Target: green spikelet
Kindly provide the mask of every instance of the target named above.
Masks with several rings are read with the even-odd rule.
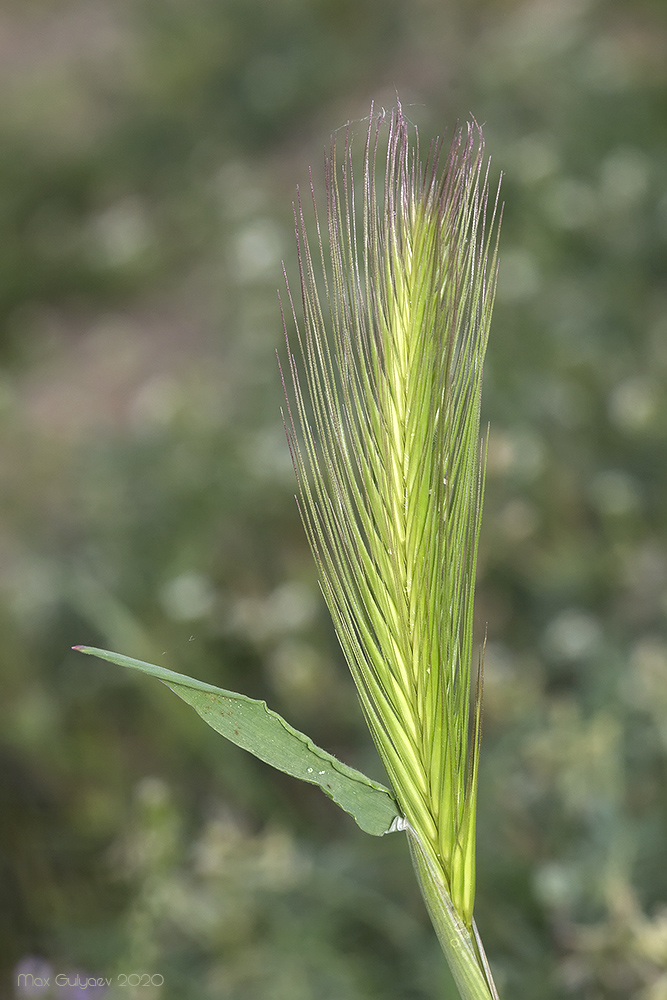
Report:
[[[487,222],[488,178],[481,131],[474,122],[456,133],[446,154],[440,140],[432,145],[423,166],[400,105],[387,121],[370,116],[365,152],[362,193],[355,192],[349,129],[339,165],[335,138],[326,162],[327,222],[319,220],[313,192],[316,240],[309,242],[300,199],[295,212],[303,314],[300,322],[290,295],[290,305],[300,350],[299,363],[290,351],[286,427],[300,492],[299,509],[318,566],[322,589],[376,744],[428,876],[444,887],[463,926],[472,934],[475,885],[475,820],[480,731],[481,677],[472,678],[474,585],[484,477],[484,452],[479,440],[482,373],[497,274],[496,202]],[[378,171],[378,151],[384,128],[388,128],[386,161]]]

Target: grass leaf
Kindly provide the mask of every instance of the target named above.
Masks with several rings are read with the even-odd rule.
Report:
[[[263,761],[288,774],[318,786],[345,811],[353,817],[361,829],[370,834],[380,836],[396,828],[399,812],[395,801],[388,789],[338,760],[291,726],[263,702],[127,656],[87,646],[75,646],[75,650],[139,671],[159,679],[192,708],[216,731]]]

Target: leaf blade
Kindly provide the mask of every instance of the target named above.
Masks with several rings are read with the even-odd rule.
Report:
[[[314,743],[261,701],[197,680],[162,667],[109,651],[87,646],[74,646],[74,650],[153,676],[161,681],[192,708],[218,733],[278,770],[317,786],[341,808],[352,816],[363,831],[375,836],[381,836],[390,831],[400,814],[397,804],[388,789],[340,761]]]

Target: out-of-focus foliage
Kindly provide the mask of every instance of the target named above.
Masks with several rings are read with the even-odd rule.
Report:
[[[59,4],[7,2],[0,16],[0,215],[1,443],[0,958],[8,996],[16,991],[16,967],[110,976],[146,971],[165,975],[161,997],[229,997],[236,1000],[453,996],[417,893],[402,836],[367,839],[318,792],[278,775],[224,742],[167,692],[67,651],[76,642],[107,646],[261,698],[350,764],[381,777],[319,596],[293,499],[294,483],[279,416],[280,390],[273,354],[281,339],[276,297],[281,256],[293,267],[290,206],[295,183],[321,178],[320,154],[330,130],[400,96],[425,139],[472,112],[482,125],[506,201],[499,294],[485,378],[484,413],[492,423],[478,602],[479,637],[488,621],[477,918],[502,996],[551,1000],[665,1000],[667,977],[667,11],[659,0],[532,0],[525,2],[249,0],[89,0]]]

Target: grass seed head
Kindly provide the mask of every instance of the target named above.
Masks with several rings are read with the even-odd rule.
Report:
[[[321,586],[374,739],[405,816],[467,927],[471,928],[475,881],[475,826],[481,687],[479,672],[473,670],[473,602],[484,476],[484,452],[479,440],[482,370],[497,277],[497,200],[489,207],[488,171],[481,130],[474,121],[455,132],[448,150],[439,138],[421,161],[418,138],[399,105],[390,117],[370,115],[359,191],[355,188],[350,127],[341,146],[334,136],[326,163],[326,216],[320,217],[311,184],[314,219],[310,238],[300,196],[295,208],[301,299],[299,311],[287,290],[299,350],[288,352],[286,428],[299,486],[299,509],[320,574]]]

